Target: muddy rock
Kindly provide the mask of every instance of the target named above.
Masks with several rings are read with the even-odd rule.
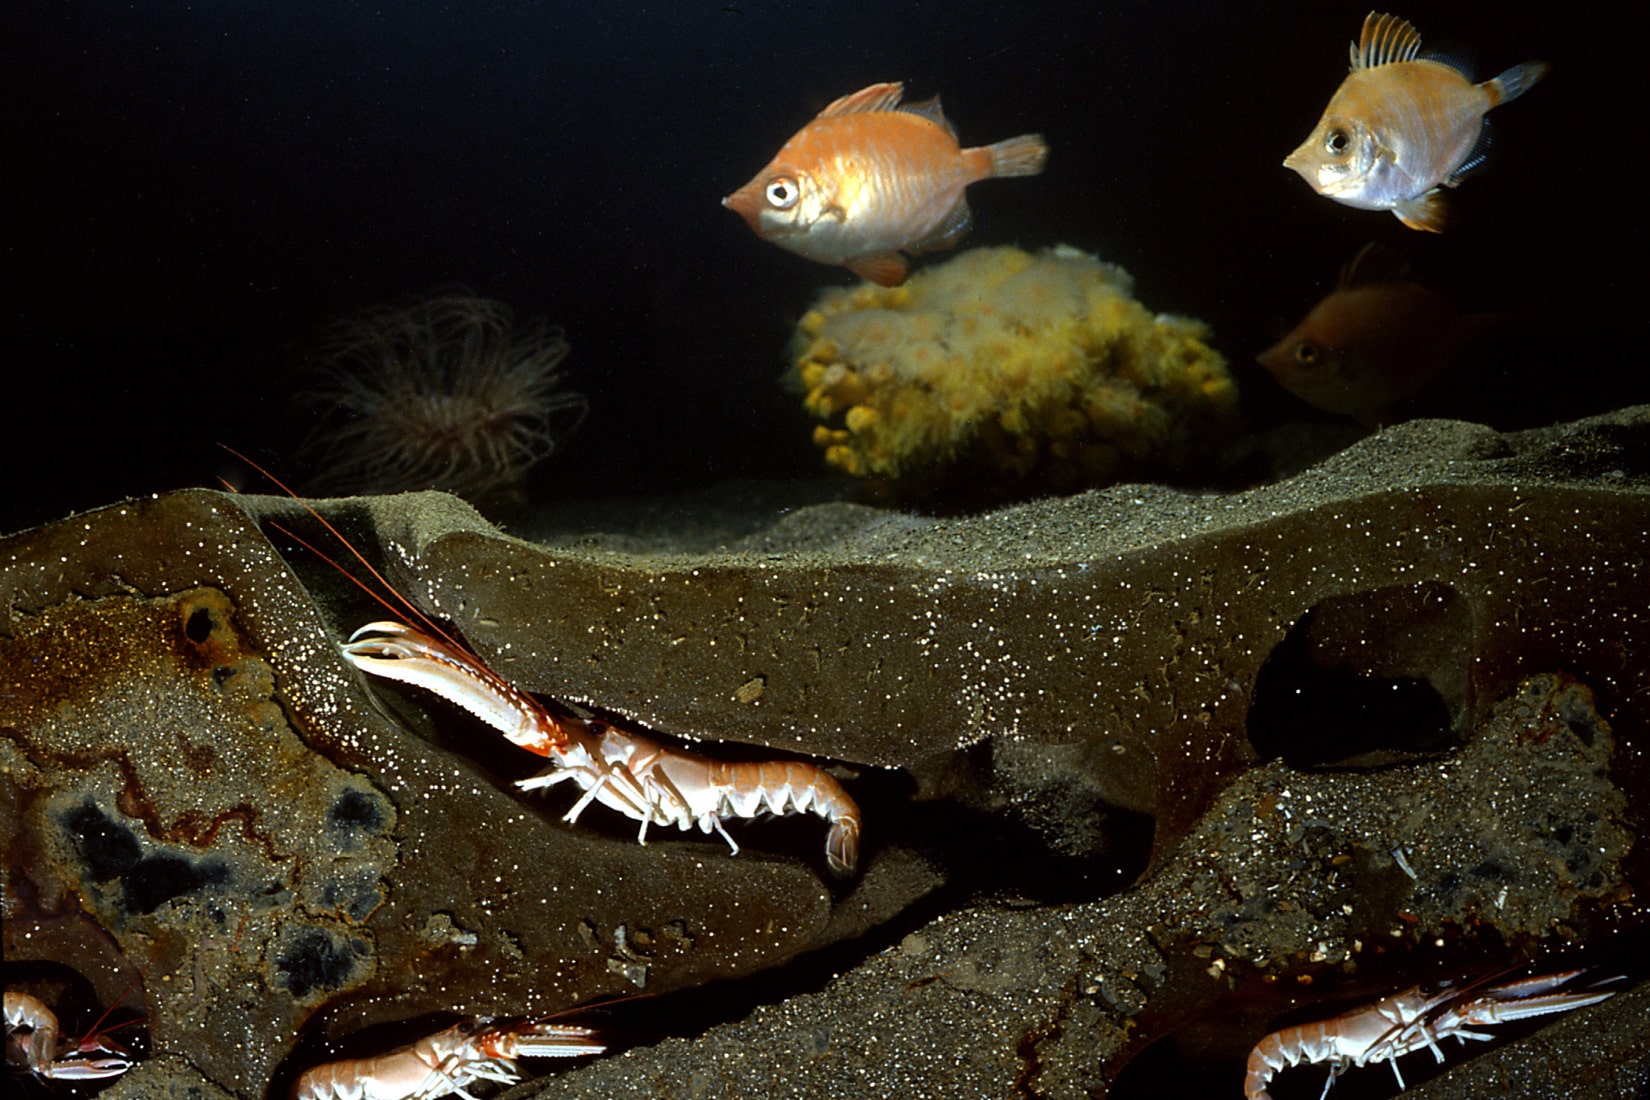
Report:
[[[1224,496],[1129,485],[958,520],[826,504],[695,540],[694,550],[571,526],[515,539],[440,493],[316,505],[422,611],[450,623],[494,668],[524,689],[736,761],[792,754],[830,767],[862,803],[866,847],[857,878],[827,881],[817,818],[735,824],[739,857],[718,840],[654,830],[642,848],[632,821],[599,807],[565,824],[572,791],[525,797],[511,785],[541,764],[420,691],[365,683],[336,647],[355,626],[387,616],[298,541],[336,552],[334,536],[291,500],[190,491],[116,506],[0,541],[0,813],[7,960],[77,968],[106,1004],[139,974],[153,1055],[117,1087],[206,1085],[255,1098],[372,1027],[390,1045],[459,1015],[548,1013],[627,993],[664,994],[670,1022],[628,1030],[622,1009],[601,1017],[627,1052],[560,1076],[554,1088],[601,1096],[1131,1095],[1135,1082],[1202,1073],[1232,1089],[1246,1048],[1273,1027],[1343,1010],[1410,984],[1552,957],[1583,960],[1624,934],[1641,893],[1650,678],[1644,531],[1650,529],[1650,409],[1515,436],[1437,420],[1387,430],[1284,483]]]
[[[1034,800],[1048,752],[1080,756],[1084,802],[1151,816],[1161,844],[1178,838],[1232,772],[1312,738],[1350,741],[1362,753],[1428,749],[1456,741],[1527,674],[1569,668],[1639,725],[1650,715],[1643,666],[1628,655],[1650,637],[1640,606],[1647,505],[1644,410],[1546,432],[1511,437],[1468,425],[1424,420],[1382,433],[1287,482],[1233,495],[1198,495],[1134,485],[957,520],[925,520],[836,505],[821,510],[835,541],[824,548],[793,515],[785,534],[747,534],[721,552],[684,555],[608,550],[599,536],[569,539],[551,552],[442,513],[379,512],[380,533],[398,560],[398,574],[516,683],[684,737],[739,741],[912,772],[920,799],[952,753],[988,742],[1033,745],[1020,795]],[[1371,697],[1353,709],[1385,714],[1333,736],[1288,702],[1361,690]]]
[[[1029,910],[979,906],[946,913],[817,993],[765,1008],[690,1042],[672,1040],[563,1075],[535,1095],[547,1097],[857,1097],[899,1095],[1087,1097],[1177,1094],[1240,1095],[1246,1051],[1290,1012],[1316,1019],[1418,982],[1470,976],[1523,962],[1523,953],[1572,951],[1607,928],[1606,908],[1627,896],[1620,862],[1632,843],[1623,794],[1607,778],[1614,741],[1585,688],[1561,676],[1527,681],[1452,758],[1355,775],[1295,770],[1279,760],[1250,770],[1227,788],[1173,856],[1134,889],[1097,902]],[[1641,1019],[1621,1021],[1641,1066],[1650,1071],[1650,1032]]]

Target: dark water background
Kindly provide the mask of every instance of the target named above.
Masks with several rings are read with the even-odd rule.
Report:
[[[1400,9],[1431,46],[1467,46],[1480,79],[1535,56],[1554,64],[1546,82],[1493,115],[1499,144],[1492,167],[1456,192],[1461,225],[1442,239],[1319,198],[1278,162],[1308,133],[1340,79],[1367,6],[1354,2],[1046,4],[969,3],[367,4],[294,0],[266,4],[22,2],[0,13],[0,137],[7,300],[5,461],[0,464],[0,531],[140,493],[214,481],[225,441],[281,464],[304,432],[289,410],[295,350],[329,319],[458,285],[563,325],[571,342],[570,384],[593,402],[583,432],[534,476],[537,499],[670,491],[734,477],[817,477],[824,471],[796,398],[777,385],[792,324],[819,288],[852,278],[764,243],[719,203],[829,100],[878,80],[904,79],[912,99],[939,92],[966,145],[1041,130],[1054,150],[1044,176],[974,186],[975,245],[1070,243],[1128,267],[1147,306],[1209,320],[1258,427],[1308,413],[1251,362],[1331,287],[1339,266],[1370,238],[1401,245],[1424,277],[1470,308],[1512,310],[1522,327],[1482,395],[1492,418],[1515,424],[1612,407],[1645,392],[1644,218],[1637,180],[1643,98],[1634,57],[1646,29],[1578,7],[1412,2]]]

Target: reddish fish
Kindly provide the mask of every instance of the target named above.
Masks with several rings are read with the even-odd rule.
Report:
[[[985,178],[1034,175],[1042,171],[1049,148],[1040,135],[1022,135],[985,147],[963,149],[936,99],[901,107],[901,83],[879,83],[834,101],[787,142],[769,164],[748,183],[721,201],[742,216],[758,235],[786,249],[822,263],[844,265],[857,275],[888,287],[904,282],[909,266],[904,255],[954,247],[970,228],[971,214],[965,195],[967,185]]]
[[[1453,187],[1485,158],[1481,136],[1486,112],[1525,93],[1549,68],[1538,60],[1514,66],[1487,83],[1475,84],[1452,63],[1419,57],[1421,37],[1413,26],[1397,16],[1371,12],[1364,22],[1360,41],[1351,47],[1351,72],[1332,98],[1320,122],[1305,142],[1283,161],[1321,195],[1360,209],[1390,210],[1409,228],[1441,233],[1446,220],[1441,187]]]
[[[1284,388],[1322,410],[1354,417],[1369,428],[1386,422],[1392,407],[1417,393],[1455,360],[1459,352],[1495,322],[1493,315],[1464,314],[1445,296],[1410,280],[1407,263],[1393,251],[1373,243],[1365,246],[1343,270],[1337,289],[1324,298],[1291,333],[1257,358]]]

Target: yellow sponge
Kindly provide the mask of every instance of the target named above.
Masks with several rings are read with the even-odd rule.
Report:
[[[1150,313],[1130,295],[1132,280],[1122,269],[1066,245],[1036,253],[1005,247],[973,250],[918,272],[901,287],[862,286],[825,291],[800,321],[794,347],[795,377],[805,392],[805,408],[822,422],[813,437],[830,464],[852,475],[901,487],[904,482],[930,484],[965,465],[1022,482],[1025,492],[1112,481],[1145,467],[1181,465],[1224,428],[1236,405],[1236,393],[1223,358],[1206,344],[1207,330],[1196,320]]]

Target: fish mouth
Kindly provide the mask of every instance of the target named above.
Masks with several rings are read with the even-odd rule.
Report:
[[[1315,172],[1313,168],[1313,162],[1306,143],[1288,154],[1282,162],[1283,166],[1295,172],[1310,183],[1314,183]]]
[[[1293,363],[1293,358],[1289,354],[1283,341],[1267,349],[1255,357],[1256,362],[1275,376],[1280,378],[1289,373]]]
[[[721,205],[737,214],[759,235],[763,234],[760,216],[760,202],[746,187],[721,198]]]

